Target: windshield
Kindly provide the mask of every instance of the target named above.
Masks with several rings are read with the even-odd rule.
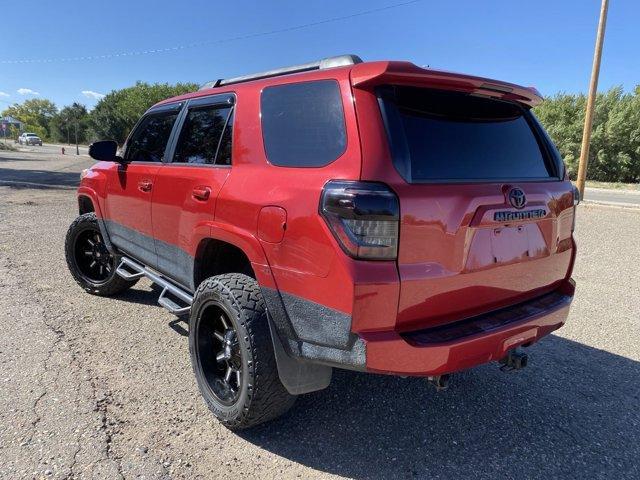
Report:
[[[461,93],[420,88],[394,86],[380,89],[381,106],[396,167],[407,181],[426,182],[436,181],[441,182],[532,180],[557,177],[557,169],[553,159],[549,161],[540,140],[534,131],[535,122],[528,111],[516,104]]]

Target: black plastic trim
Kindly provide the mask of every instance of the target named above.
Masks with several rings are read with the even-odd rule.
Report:
[[[462,339],[470,336],[497,330],[511,324],[523,321],[536,315],[553,311],[571,302],[572,297],[556,290],[535,299],[462,320],[447,324],[401,334],[404,339],[415,346],[423,346],[440,344]]]
[[[366,370],[366,347],[364,341],[359,337],[351,332],[351,317],[345,314],[303,298],[271,288],[260,286],[266,303],[270,318],[288,355],[317,363],[339,368],[362,371]]]

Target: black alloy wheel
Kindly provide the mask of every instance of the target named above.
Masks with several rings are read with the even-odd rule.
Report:
[[[196,347],[199,366],[206,380],[211,392],[220,403],[230,406],[237,402],[242,386],[242,359],[237,332],[227,313],[218,305],[212,304],[206,308],[197,327],[196,336]]]
[[[127,280],[119,276],[116,272],[118,258],[108,249],[100,229],[95,213],[89,212],[77,217],[68,229],[65,241],[65,256],[69,270],[76,282],[86,291],[92,294],[104,296],[110,296],[124,291],[133,286],[138,280]]]
[[[107,280],[111,275],[116,267],[114,258],[108,250],[100,232],[96,230],[87,229],[80,233],[76,238],[74,249],[76,263],[81,274],[94,283],[101,283]]]

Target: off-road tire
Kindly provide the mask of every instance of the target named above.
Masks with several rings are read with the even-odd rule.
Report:
[[[129,281],[124,279],[116,274],[116,265],[113,266],[111,274],[104,280],[99,282],[92,281],[83,274],[77,263],[75,256],[75,244],[76,240],[80,234],[88,230],[96,231],[101,235],[97,219],[95,213],[87,213],[77,217],[70,226],[67,232],[65,242],[65,254],[67,265],[74,279],[83,289],[89,293],[100,296],[111,296],[127,290],[137,283],[137,279]]]
[[[198,386],[208,407],[223,425],[232,430],[246,429],[271,420],[285,413],[295,402],[297,396],[289,394],[279,379],[270,331],[267,319],[266,307],[258,283],[252,278],[244,274],[234,273],[211,277],[203,281],[196,290],[191,310],[189,324],[189,346],[191,359]],[[226,313],[236,329],[242,364],[242,386],[239,390],[239,398],[231,405],[225,405],[214,395],[198,361],[197,334],[199,325],[212,305]]]

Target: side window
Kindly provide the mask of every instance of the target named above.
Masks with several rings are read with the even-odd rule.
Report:
[[[178,115],[179,111],[164,112],[152,113],[145,116],[129,139],[125,155],[126,160],[132,162],[158,162],[162,161],[167,143],[172,130],[173,125]]]
[[[231,165],[231,159],[232,107],[228,105],[211,105],[191,108],[188,112],[177,143],[173,163],[214,164]]]
[[[331,163],[344,153],[347,142],[343,107],[338,83],[333,80],[316,81],[276,86],[265,88],[261,95],[261,115],[263,139],[268,160],[274,165],[292,167],[320,167]]]

